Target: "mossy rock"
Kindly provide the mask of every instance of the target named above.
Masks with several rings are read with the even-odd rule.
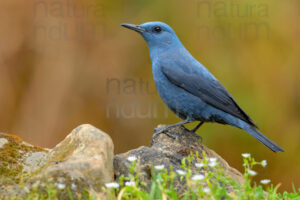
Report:
[[[43,159],[47,154],[47,150],[39,147],[30,145],[22,141],[22,139],[16,136],[8,134],[0,133],[0,183],[2,183],[0,187],[0,193],[3,188],[7,185],[15,184],[19,184],[21,181],[25,181],[30,173],[36,169],[40,168],[43,163]]]
[[[37,195],[43,196],[44,193],[47,198],[50,186],[53,190],[58,192],[55,195],[61,199],[66,199],[71,194],[75,199],[85,191],[96,196],[101,196],[101,189],[104,184],[113,180],[113,144],[111,139],[107,134],[96,128],[90,125],[81,125],[75,129],[61,142],[52,149],[45,149],[23,142],[19,137],[1,133],[0,138],[0,199],[14,198],[17,199]]]

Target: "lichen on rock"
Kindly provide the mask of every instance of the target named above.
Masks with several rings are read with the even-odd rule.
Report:
[[[5,189],[5,185],[16,184],[23,180],[27,178],[28,174],[33,168],[38,166],[40,163],[28,162],[27,163],[27,159],[33,158],[38,152],[43,158],[47,154],[47,150],[41,148],[37,146],[28,145],[28,144],[22,141],[22,139],[16,136],[2,133],[0,133],[1,148],[0,149],[0,183],[2,183],[0,186],[0,195],[3,189]]]
[[[83,191],[87,191],[96,196],[101,195],[101,187],[107,182],[113,181],[113,144],[111,139],[107,134],[96,128],[90,125],[81,125],[75,129],[60,143],[53,148],[49,150],[27,144],[18,137],[6,134],[0,134],[0,140],[3,144],[0,150],[0,199],[7,197],[26,197],[30,191],[34,190],[40,193],[46,192],[46,187],[50,185],[56,186],[58,199],[66,199],[68,194],[67,189],[71,192],[74,197]]]

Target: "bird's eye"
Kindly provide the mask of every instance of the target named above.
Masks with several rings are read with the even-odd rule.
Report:
[[[160,33],[162,29],[160,28],[162,27],[157,26],[156,25],[153,29],[154,32],[159,33]]]

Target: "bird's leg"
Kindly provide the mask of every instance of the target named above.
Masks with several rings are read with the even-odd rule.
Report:
[[[169,129],[177,126],[181,126],[187,123],[191,122],[193,121],[189,118],[188,118],[184,120],[175,124],[169,125],[162,128],[155,128],[155,130],[154,128],[155,132],[153,136],[155,137],[157,133],[158,134],[159,134]]]
[[[189,131],[195,133],[202,125],[204,122],[205,121],[200,121],[198,125],[194,128],[191,130]]]
[[[152,145],[154,140],[159,134],[163,132],[170,137],[174,139],[178,137],[170,133],[164,131],[170,130],[169,129],[177,126],[181,126],[192,121],[192,119],[188,118],[187,118],[183,121],[179,122],[175,124],[170,125],[160,129],[155,128],[155,130],[154,128],[155,132],[152,137],[151,143],[150,144]]]
[[[196,132],[201,126],[204,122],[205,121],[200,121],[198,125],[194,128],[190,130],[187,128],[183,126],[185,130],[189,132],[195,136],[199,139],[200,139],[202,144],[203,138],[201,136],[196,134]]]

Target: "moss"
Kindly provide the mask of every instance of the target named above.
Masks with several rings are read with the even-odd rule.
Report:
[[[8,142],[1,147],[0,150],[0,172],[1,176],[0,178],[2,183],[7,184],[18,183],[28,175],[24,173],[22,173],[23,167],[24,169],[23,162],[29,155],[30,155],[34,152],[47,152],[47,151],[39,147],[35,146],[31,146],[24,143],[23,143],[22,139],[16,136],[11,135],[2,133],[0,133],[0,138],[5,138]]]

